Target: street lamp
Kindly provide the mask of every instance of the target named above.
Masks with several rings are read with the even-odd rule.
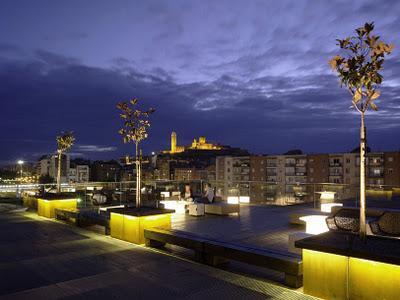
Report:
[[[23,171],[23,166],[24,162],[23,160],[19,160],[18,159],[17,164],[20,165],[20,171],[21,181],[22,183]]]

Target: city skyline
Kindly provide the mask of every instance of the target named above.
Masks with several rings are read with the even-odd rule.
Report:
[[[400,19],[395,12],[400,3],[388,1],[372,6],[370,1],[345,4],[340,1],[322,4],[308,1],[288,2],[237,2],[233,4],[208,2],[197,3],[152,1],[146,3],[122,1],[118,7],[106,2],[86,3],[77,2],[55,3],[41,1],[47,5],[25,2],[22,7],[18,1],[4,1],[0,13],[0,80],[1,117],[3,130],[0,139],[0,163],[13,162],[19,159],[31,160],[56,150],[55,137],[60,131],[73,130],[78,140],[71,152],[94,159],[116,158],[133,152],[133,148],[123,144],[117,132],[119,124],[115,103],[135,97],[156,108],[149,139],[142,144],[146,153],[167,148],[170,131],[177,131],[183,144],[190,144],[194,136],[207,136],[211,141],[243,148],[257,154],[279,154],[298,147],[306,153],[325,153],[348,152],[357,146],[359,120],[350,109],[348,92],[339,88],[338,80],[328,67],[328,60],[335,51],[335,39],[352,34],[354,28],[368,21],[375,21],[377,30],[385,41],[398,45]],[[367,115],[367,133],[369,145],[373,151],[399,150],[398,136],[400,112],[399,97],[400,83],[396,76],[400,71],[399,53],[396,47],[385,66],[380,111]],[[20,26],[22,19],[28,26]]]

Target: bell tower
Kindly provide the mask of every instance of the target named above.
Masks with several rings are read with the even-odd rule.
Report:
[[[171,134],[171,148],[170,152],[172,153],[176,153],[177,141],[177,136],[176,132],[173,131]]]

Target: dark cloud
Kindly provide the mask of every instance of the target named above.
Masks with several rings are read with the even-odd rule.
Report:
[[[24,157],[33,158],[39,154],[55,151],[55,135],[63,130],[75,130],[77,137],[76,152],[93,158],[116,157],[132,150],[127,145],[123,145],[117,133],[120,122],[115,106],[116,102],[134,97],[142,99],[144,106],[153,106],[158,110],[154,116],[150,139],[143,144],[146,151],[154,151],[168,147],[169,133],[177,130],[179,143],[190,143],[193,137],[204,135],[215,141],[242,147],[258,153],[281,153],[293,147],[312,152],[346,151],[357,146],[359,117],[351,108],[348,92],[340,87],[338,81],[326,63],[336,52],[335,39],[351,34],[353,29],[367,21],[376,21],[379,34],[397,47],[385,65],[382,97],[377,103],[381,111],[367,115],[368,139],[372,149],[398,149],[400,145],[398,141],[400,122],[400,60],[397,42],[400,31],[397,0],[380,3],[369,1],[358,2],[336,1],[233,1],[207,1],[189,4],[185,1],[163,2],[158,1],[140,2],[129,1],[116,4],[100,1],[95,11],[90,4],[66,4],[18,8],[11,2],[0,3],[5,9],[0,9],[0,90],[2,133],[0,140],[0,155],[5,161]],[[17,21],[22,19],[33,26],[21,27]]]

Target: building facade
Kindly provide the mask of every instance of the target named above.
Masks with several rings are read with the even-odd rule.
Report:
[[[49,176],[56,180],[58,172],[58,155],[45,155],[40,158],[37,164],[37,176]],[[61,183],[69,183],[70,165],[70,158],[68,154],[63,154],[61,157]]]
[[[358,197],[359,189],[360,175],[359,171],[360,163],[359,153],[335,153],[337,154],[281,155],[253,156],[234,157],[230,156],[216,157],[216,184],[225,198],[232,195],[250,196],[250,202],[265,202],[280,205],[285,205],[299,202],[312,201],[315,197],[316,192],[327,190],[334,191],[340,199]],[[366,182],[371,195],[375,189],[391,189],[397,186],[400,191],[400,152],[373,152],[366,155]]]

